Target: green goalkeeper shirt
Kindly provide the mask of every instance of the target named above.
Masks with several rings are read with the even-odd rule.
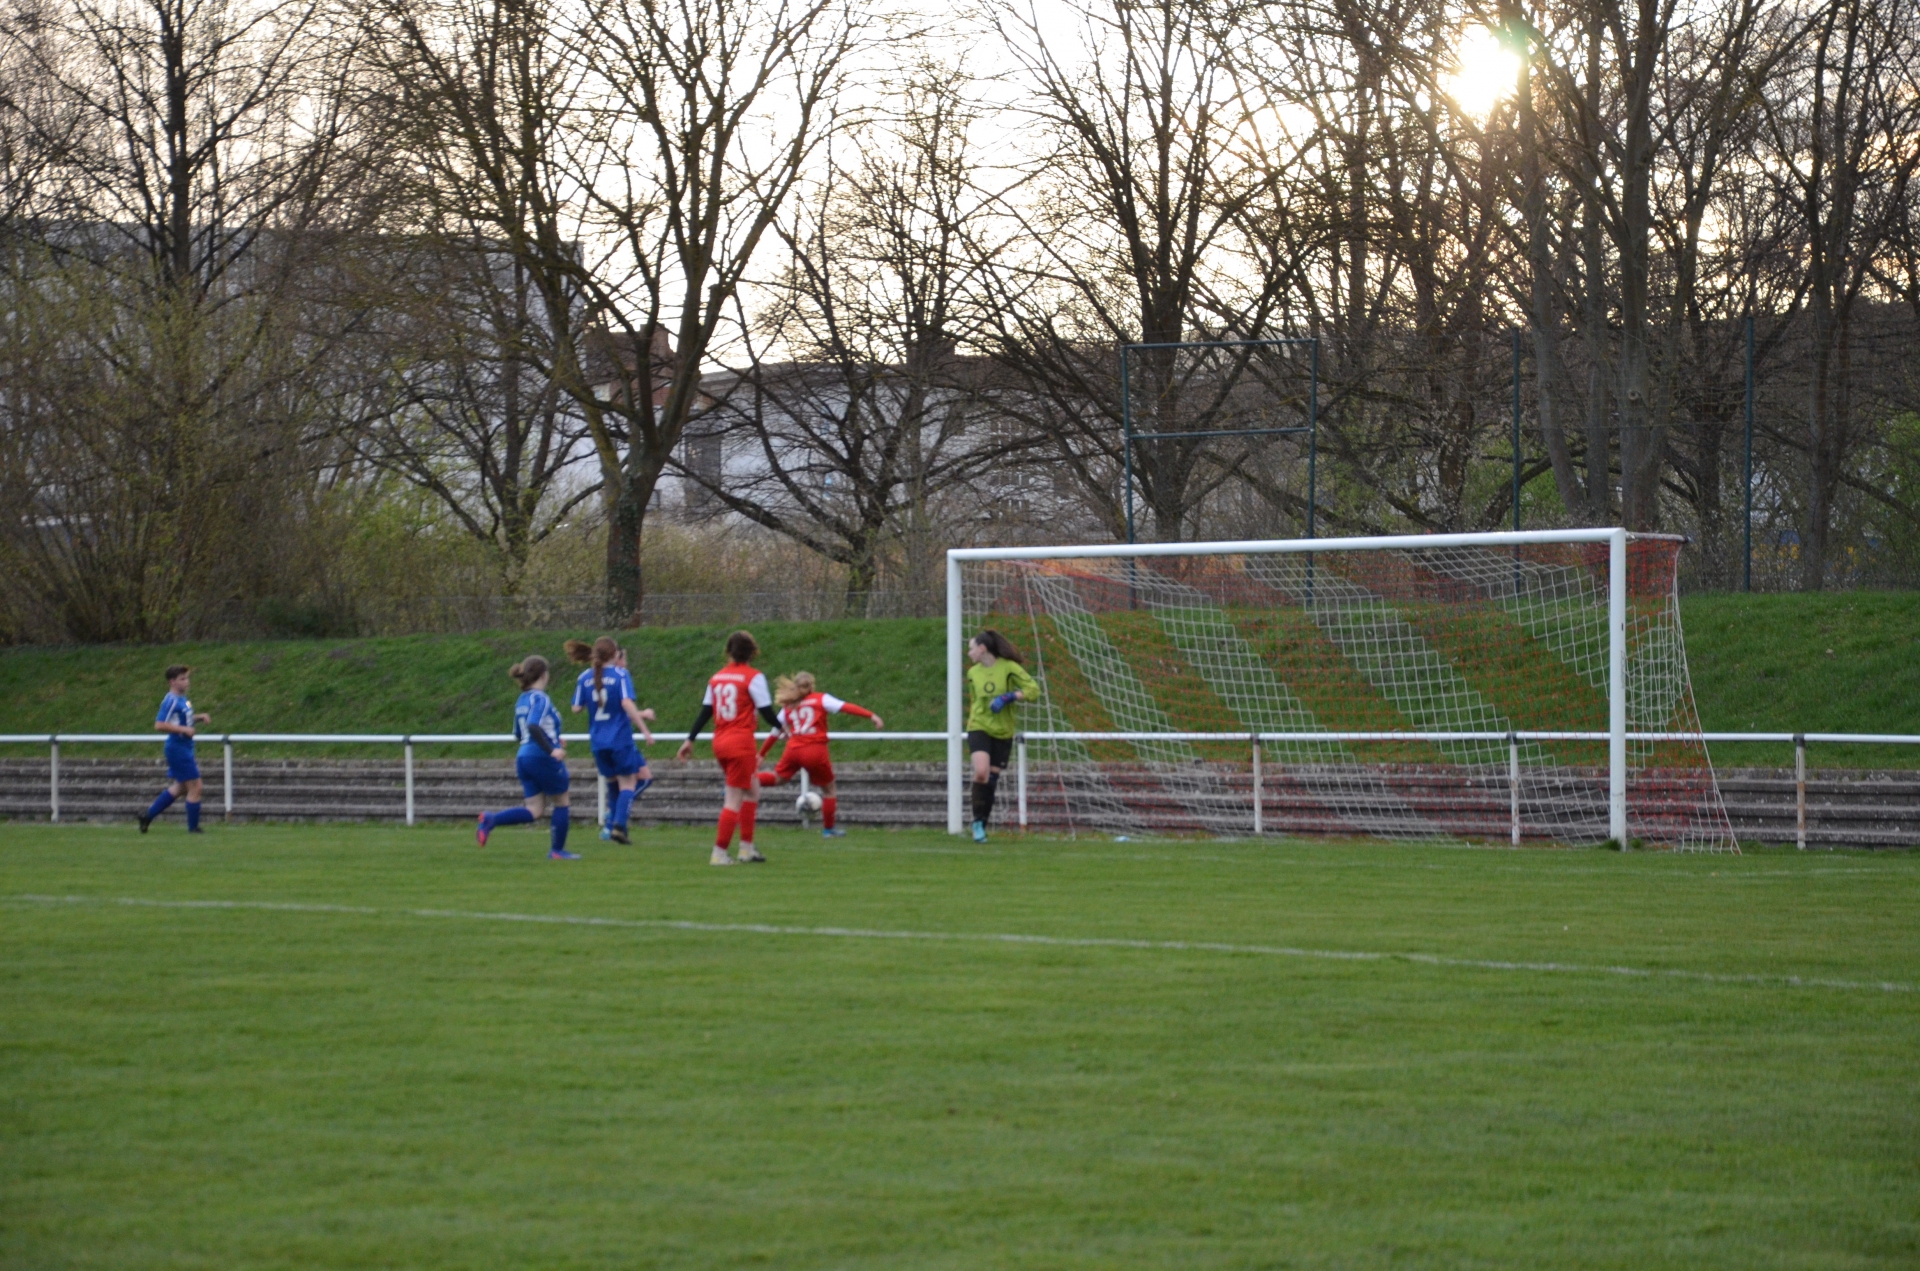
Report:
[[[1017,731],[1016,718],[1020,703],[1011,703],[998,714],[991,712],[990,703],[996,697],[1010,691],[1020,691],[1029,702],[1039,696],[1039,684],[1020,663],[1000,658],[990,667],[975,664],[969,667],[966,674],[970,704],[966,726],[968,731],[980,731],[997,738],[1012,738]]]

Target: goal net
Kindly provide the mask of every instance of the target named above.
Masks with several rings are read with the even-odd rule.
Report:
[[[1006,819],[1053,831],[1236,835],[1260,833],[1587,843],[1626,837],[1687,850],[1738,850],[1699,727],[1686,666],[1675,579],[1680,539],[1598,530],[1242,543],[952,551],[949,558],[950,829],[961,826],[964,640],[986,626],[1007,634],[1041,687],[1040,701],[1020,707],[1021,742],[998,799]]]

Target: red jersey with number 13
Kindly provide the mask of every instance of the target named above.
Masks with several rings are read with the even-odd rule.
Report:
[[[772,705],[772,697],[764,674],[749,665],[732,662],[710,678],[702,703],[713,708],[712,742],[716,754],[726,751],[754,750],[756,708]]]

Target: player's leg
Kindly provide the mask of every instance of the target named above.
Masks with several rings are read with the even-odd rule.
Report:
[[[737,859],[740,863],[762,863],[767,859],[758,850],[754,842],[759,793],[757,752],[750,751],[735,761],[729,777],[729,787],[738,785],[741,803],[739,813],[740,847]]]
[[[479,814],[476,827],[476,842],[485,847],[492,832],[496,829],[514,825],[533,823],[544,808],[543,775],[529,757],[519,757],[516,761],[516,771],[523,788],[524,806]]]
[[[719,817],[716,835],[716,841],[710,861],[712,865],[733,865],[735,860],[727,853],[740,820],[740,810],[743,804],[745,791],[737,788],[729,782],[724,789],[723,807]],[[724,776],[729,770],[728,762],[721,758],[718,762]]]
[[[552,805],[550,827],[550,859],[575,860],[580,858],[566,849],[566,843],[570,826],[570,795],[565,789],[551,796]]]
[[[762,787],[783,785],[795,779],[802,767],[797,755],[790,748],[782,752],[782,756],[772,771],[757,772],[757,783]]]
[[[835,776],[830,759],[826,754],[822,754],[817,761],[808,766],[809,779],[817,788],[821,796],[822,830],[823,837],[844,837],[845,831],[837,827],[837,804]]]
[[[200,820],[202,807],[203,781],[196,777],[183,783],[185,808],[188,833],[201,833]]]
[[[170,781],[152,802],[146,812],[140,815],[138,819],[140,833],[145,834],[148,830],[151,823],[176,801],[185,788],[184,782]]]
[[[986,733],[977,730],[970,733],[968,739],[970,751],[971,771],[972,838],[977,842],[986,841],[986,823],[992,808],[993,775],[991,758],[992,740]]]

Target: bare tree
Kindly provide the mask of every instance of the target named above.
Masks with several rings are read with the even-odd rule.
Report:
[[[979,203],[968,131],[979,113],[964,104],[965,82],[952,70],[927,64],[898,94],[893,117],[843,135],[819,182],[776,227],[788,264],[759,294],[769,297],[762,311],[744,322],[750,365],[735,378],[708,377],[709,391],[719,400],[694,425],[704,438],[749,450],[742,475],[696,462],[677,465],[720,506],[797,540],[846,567],[849,611],[855,610],[886,569],[929,586],[935,534],[942,511],[980,511],[979,487],[993,488],[1021,443],[990,422],[992,366],[960,353],[969,295],[981,266],[967,240]],[[783,349],[788,360],[768,361],[767,349]]]
[[[1767,101],[1767,134],[1774,163],[1767,166],[1781,201],[1793,211],[1804,261],[1811,383],[1807,408],[1807,489],[1800,586],[1820,590],[1827,582],[1836,499],[1850,459],[1863,438],[1852,370],[1853,340],[1862,305],[1878,282],[1878,270],[1903,232],[1920,152],[1920,98],[1912,88],[1920,78],[1920,15],[1910,0],[1829,0],[1816,12],[1788,83]]]

